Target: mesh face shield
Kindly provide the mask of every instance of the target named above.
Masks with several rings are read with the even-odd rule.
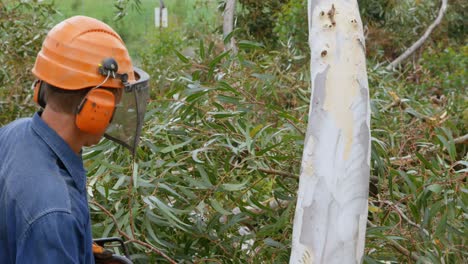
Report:
[[[132,83],[126,83],[122,93],[120,102],[116,106],[113,118],[104,135],[105,137],[122,145],[129,149],[132,153],[134,155],[140,139],[146,108],[149,98],[149,75],[141,69],[134,67],[135,77],[136,81]]]

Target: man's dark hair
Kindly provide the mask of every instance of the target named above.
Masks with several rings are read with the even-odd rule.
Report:
[[[76,114],[78,107],[84,98],[91,88],[87,88],[78,90],[67,90],[61,89],[47,83],[43,82],[41,89],[44,89],[44,99],[48,106],[50,106],[54,111],[62,113],[71,114]]]

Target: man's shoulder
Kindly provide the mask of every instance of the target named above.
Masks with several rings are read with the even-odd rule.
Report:
[[[22,118],[15,120],[10,123],[9,123],[4,126],[0,127],[0,133],[14,132],[15,130],[25,128],[31,122],[32,118],[28,117],[29,118]]]
[[[47,159],[49,155],[46,154],[51,151],[49,151],[45,143],[41,141],[32,128],[32,118],[21,118],[10,123],[5,126],[0,128],[0,147],[2,150],[0,153],[0,171],[9,164],[14,163],[20,163],[19,166],[9,169],[20,170],[36,166],[35,162],[40,162],[45,158]]]
[[[52,154],[33,147],[29,150],[17,150],[15,154],[21,153],[21,155],[14,157],[6,157],[0,167],[0,180],[3,184],[0,187],[0,193],[4,193],[4,200],[0,201],[0,206],[13,207],[9,210],[14,210],[24,217],[24,221],[30,222],[45,213],[57,210],[63,212],[71,212],[71,201],[68,186],[66,180],[63,176],[56,157]]]
[[[41,163],[34,162],[34,166],[26,165],[17,169],[16,173],[12,173],[7,179],[9,188],[9,196],[13,198],[19,202],[20,209],[24,212],[28,212],[29,218],[33,218],[47,211],[53,211],[53,209],[70,212],[71,208],[70,193],[69,195],[67,184],[60,172],[60,168],[51,161],[44,160]]]
[[[19,143],[23,142],[28,139],[25,137],[26,133],[32,133],[29,128],[31,123],[32,118],[22,118],[14,121],[0,128],[0,148],[5,151],[0,152],[0,158],[2,153],[6,154],[7,150],[13,146],[15,146]]]
[[[71,212],[71,204],[67,178],[63,176],[63,166],[56,155],[43,140],[40,139],[30,127],[32,122],[30,118],[26,118],[17,120],[4,127],[3,134],[0,134],[0,146],[2,150],[0,153],[0,193],[4,193],[4,200],[0,202],[2,206],[12,206],[12,201],[15,201],[15,210],[21,211],[26,221],[30,221],[39,215],[50,210],[56,209]]]

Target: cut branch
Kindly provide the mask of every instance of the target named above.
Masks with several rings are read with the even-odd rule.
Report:
[[[422,46],[424,42],[428,39],[433,30],[440,24],[446,11],[447,7],[447,1],[449,0],[442,0],[441,8],[440,9],[438,15],[436,19],[427,29],[423,36],[417,41],[401,55],[387,66],[386,68],[387,70],[391,70],[396,67],[398,66],[418,49]]]
[[[429,237],[431,236],[429,232],[424,228],[418,224],[417,224],[409,219],[401,210],[398,206],[394,204],[390,201],[379,201],[381,202],[388,205],[396,210],[397,212],[403,219],[407,221],[407,223],[417,228],[422,231],[425,235]]]
[[[412,155],[408,155],[401,157],[392,157],[390,158],[390,162],[395,165],[401,165],[405,163],[409,163],[415,161],[417,158],[415,154],[410,154]],[[468,143],[468,133],[464,135],[454,139],[454,144],[464,144]],[[437,150],[437,146],[432,146],[422,151],[422,154],[425,154],[429,152],[433,152],[433,151]]]
[[[230,165],[237,169],[241,169],[245,168],[251,170],[255,170],[260,171],[264,173],[281,176],[284,177],[296,179],[299,179],[299,176],[295,174],[287,172],[272,169],[260,168],[256,168],[248,166],[249,167],[245,167],[235,163],[231,162]]]
[[[407,249],[402,246],[397,242],[393,240],[389,239],[387,240],[391,245],[391,246],[401,253],[402,254],[412,259],[418,263],[420,260],[420,256],[417,254],[413,252],[411,252]],[[372,227],[376,227],[378,226],[374,224],[368,220],[368,225]],[[425,264],[429,264],[428,263],[424,261],[423,263]]]
[[[112,219],[116,228],[117,232],[129,242],[135,243],[143,246],[155,253],[160,255],[163,257],[172,264],[176,264],[178,263],[168,256],[163,252],[150,244],[132,237],[123,231],[119,228],[117,220],[113,214],[103,206],[97,202],[93,200],[88,202],[89,203],[96,206],[108,216]]]

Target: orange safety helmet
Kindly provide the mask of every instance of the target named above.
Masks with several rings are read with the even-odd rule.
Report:
[[[128,52],[122,39],[111,27],[96,19],[84,16],[75,16],[63,21],[50,30],[37,57],[32,72],[38,80],[34,85],[34,100],[44,108],[46,103],[41,92],[41,83],[44,82],[63,90],[77,90],[91,88],[76,111],[75,123],[80,130],[94,134],[106,132],[105,136],[127,147],[134,152],[140,135],[148,98],[148,84],[149,76],[143,71],[133,66]],[[108,88],[122,89],[120,104],[116,105],[114,93],[110,92]]]
[[[70,90],[77,90],[87,88],[91,88],[100,85],[109,88],[124,88],[122,82],[118,79],[110,78],[104,83],[105,77],[99,73],[98,67],[105,58],[113,58],[118,64],[118,73],[127,73],[129,82],[135,81],[132,62],[126,47],[123,41],[120,37],[110,26],[96,19],[84,16],[75,16],[61,22],[49,31],[40,51],[38,55],[32,72],[36,78],[61,89]]]

